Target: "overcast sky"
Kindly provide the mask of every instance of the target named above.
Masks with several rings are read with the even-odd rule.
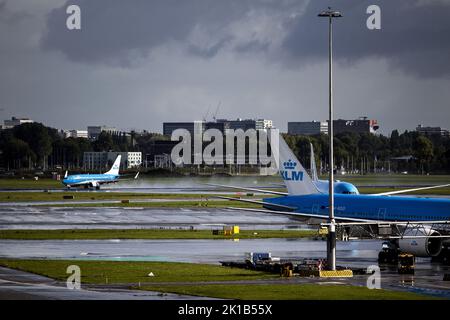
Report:
[[[389,134],[392,129],[410,130],[421,124],[450,128],[450,0],[325,1],[319,0],[88,0],[0,0],[0,118],[15,116],[30,117],[52,127],[70,129],[84,129],[89,125],[109,125],[124,129],[144,129],[155,132],[162,132],[162,122],[201,120],[210,108],[209,120],[221,102],[217,118],[271,118],[279,129],[286,130],[288,121],[326,120],[327,116],[327,58],[327,21],[316,14],[331,4],[345,15],[334,23],[335,67],[335,118],[351,119],[364,115],[379,121],[382,133]],[[81,7],[81,30],[67,30],[66,25],[66,7],[75,3]],[[366,28],[367,6],[377,4],[381,9],[381,30],[370,30]]]

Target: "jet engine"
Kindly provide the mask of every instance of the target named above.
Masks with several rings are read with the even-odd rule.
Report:
[[[442,247],[442,238],[435,237],[441,235],[438,231],[431,229],[421,229],[412,229],[406,230],[404,235],[408,238],[399,239],[398,244],[400,251],[412,254],[419,257],[432,257],[437,256],[440,254]],[[415,235],[418,238],[414,238]]]

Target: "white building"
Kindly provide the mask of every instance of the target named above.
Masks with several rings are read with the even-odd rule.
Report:
[[[129,169],[133,168],[140,167],[142,163],[142,152],[85,152],[83,158],[83,167],[87,170],[102,170],[109,169],[118,155],[120,154],[122,156],[121,161],[121,169]]]
[[[64,137],[67,138],[71,137],[74,138],[88,138],[88,131],[86,130],[64,130],[63,133],[64,133]]]
[[[2,128],[5,129],[9,129],[22,124],[27,123],[34,123],[34,120],[32,120],[28,118],[20,118],[12,117],[11,120],[4,120],[4,124]]]
[[[255,129],[269,129],[273,128],[273,122],[272,120],[264,119],[257,119],[255,125]]]
[[[87,128],[88,134],[88,138],[94,140],[96,140],[102,132],[106,132],[112,134],[110,135],[117,134],[120,132],[117,128],[113,127],[101,126],[88,126]]]

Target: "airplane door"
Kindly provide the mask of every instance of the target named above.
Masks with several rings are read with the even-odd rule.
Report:
[[[379,208],[378,215],[378,219],[383,220],[386,218],[386,208]]]

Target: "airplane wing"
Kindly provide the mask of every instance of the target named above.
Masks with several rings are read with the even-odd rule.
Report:
[[[213,197],[227,200],[258,204],[286,210],[293,210],[291,211],[282,211],[266,209],[242,208],[228,207],[228,209],[240,210],[256,212],[268,213],[295,216],[307,218],[316,218],[326,220],[328,220],[328,216],[316,214],[293,212],[296,208],[283,205],[275,204],[268,202],[254,200],[220,196]],[[450,224],[450,220],[422,221],[398,221],[376,220],[364,219],[345,217],[339,217],[335,216],[335,221],[345,221],[343,222],[334,223],[338,226],[351,226],[374,225],[394,225],[401,226],[439,224]],[[326,223],[322,224],[326,226]]]
[[[289,210],[293,211],[297,209],[294,207],[287,206],[278,204],[274,204],[269,202],[260,201],[247,199],[243,199],[230,197],[220,196],[215,196],[212,198],[226,199],[224,200],[238,201],[243,202],[256,204],[269,206],[272,207],[285,210]]]
[[[317,219],[326,220],[328,219],[328,217],[323,215],[307,213],[292,212],[284,211],[279,211],[264,209],[243,208],[237,207],[226,207],[228,208],[226,209],[243,211],[256,212],[275,214],[285,215],[289,216],[305,218],[313,218]],[[349,221],[354,222],[358,221],[363,222],[369,222],[370,220],[352,218],[340,217],[335,217],[336,220],[341,221]]]
[[[132,177],[134,178],[121,178],[124,177],[132,176],[132,174],[128,174],[122,175],[119,176],[119,180],[123,181],[130,180],[137,180],[139,176],[140,172],[138,172]]]
[[[406,189],[393,191],[374,194],[371,195],[381,196],[385,196],[390,195],[407,193],[417,191],[432,189],[439,188],[449,187],[450,185],[450,184],[444,184],[446,185],[441,185],[422,187],[410,189]]]
[[[275,191],[269,190],[259,189],[255,188],[251,188],[236,186],[226,185],[214,184],[210,184],[208,183],[204,185],[206,185],[218,187],[234,189],[240,190],[257,192],[270,194],[286,196],[288,195],[288,193]]]

